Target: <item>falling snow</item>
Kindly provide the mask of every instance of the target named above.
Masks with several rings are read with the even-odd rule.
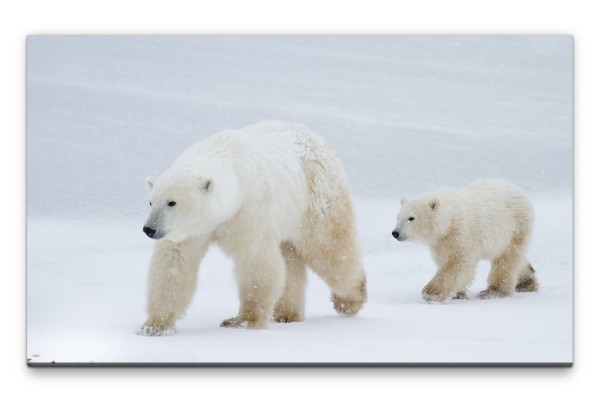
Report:
[[[198,37],[40,37],[30,37],[27,46],[27,356],[34,362],[436,362],[568,362],[572,360],[572,203],[572,42],[568,36],[448,37],[443,36],[311,37],[214,36]],[[176,334],[152,339],[135,335],[145,319],[147,269],[154,243],[141,232],[148,208],[145,176],[160,174],[190,145],[218,131],[243,127],[262,120],[297,121],[323,136],[342,160],[352,190],[370,300],[355,318],[341,317],[332,309],[328,287],[310,273],[304,323],[271,323],[267,330],[235,330],[218,327],[222,320],[237,314],[238,299],[231,261],[217,247],[210,248],[200,269],[197,293]],[[540,282],[539,293],[517,293],[506,299],[473,299],[484,288],[489,265],[482,262],[466,299],[428,305],[421,297],[421,290],[435,272],[435,265],[424,246],[398,243],[391,235],[402,195],[409,197],[443,186],[461,187],[476,178],[506,178],[526,190],[537,215],[529,255]]]

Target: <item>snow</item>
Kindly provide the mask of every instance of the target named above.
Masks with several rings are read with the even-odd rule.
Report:
[[[155,37],[36,36],[28,38],[27,57],[27,357],[34,363],[160,363],[361,362],[384,363],[571,363],[573,347],[572,38],[560,36],[502,36],[252,37],[223,36]],[[238,303],[231,262],[217,247],[211,248],[201,265],[196,295],[175,336],[144,337],[134,334],[145,319],[145,278],[153,244],[141,231],[148,205],[144,177],[162,173],[188,146],[220,130],[241,127],[264,119],[296,121],[323,135],[343,161],[352,187],[370,299],[356,318],[335,315],[325,283],[310,274],[305,322],[284,324],[273,323],[265,330],[219,328],[219,322],[236,314]],[[427,249],[419,244],[400,244],[391,237],[401,196],[411,196],[443,186],[463,186],[476,178],[503,177],[524,188],[534,204],[536,220],[529,256],[539,278],[540,292],[515,294],[506,299],[449,301],[431,305],[421,299],[420,292],[436,270]],[[488,265],[482,262],[469,294],[471,298],[485,286]]]

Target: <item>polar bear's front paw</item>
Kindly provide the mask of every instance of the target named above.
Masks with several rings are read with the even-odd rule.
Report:
[[[170,336],[176,334],[174,328],[166,326],[156,326],[143,324],[137,331],[137,334],[143,336]]]
[[[447,299],[449,296],[435,285],[430,283],[424,287],[422,291],[422,298],[428,302],[441,302]]]

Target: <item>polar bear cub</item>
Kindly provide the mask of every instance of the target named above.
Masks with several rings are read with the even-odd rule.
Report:
[[[521,189],[504,180],[490,179],[476,181],[461,190],[446,188],[422,195],[410,200],[403,198],[395,227],[391,235],[399,241],[414,241],[427,244],[439,271],[422,290],[422,297],[428,301],[443,301],[450,297],[466,298],[466,291],[474,277],[478,260],[490,260],[491,264],[487,289],[479,293],[479,298],[506,297],[515,290],[521,292],[536,291],[538,287],[536,275],[526,256],[526,251],[533,225],[533,208]]]
[[[143,335],[174,334],[176,320],[182,317],[195,292],[198,267],[210,244],[216,242],[234,261],[240,303],[238,314],[221,322],[224,327],[239,326],[258,329],[267,327],[271,318],[279,322],[294,322],[303,320],[307,265],[331,288],[333,305],[337,312],[346,315],[356,315],[366,300],[366,284],[361,252],[358,245],[350,193],[342,163],[323,138],[299,124],[280,122],[264,122],[238,130],[223,131],[192,146],[177,159],[171,168],[158,177],[148,177],[150,212],[143,229],[147,236],[156,240],[148,277],[147,306],[148,318],[139,331]]]

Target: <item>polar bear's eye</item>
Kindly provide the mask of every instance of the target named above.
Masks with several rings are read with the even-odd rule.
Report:
[[[152,206],[152,203],[150,202],[149,201],[149,205]]]
[[[172,207],[176,205],[176,202],[172,201],[170,201],[169,203],[168,201],[168,206]]]
[[[413,221],[415,218],[411,216],[411,217],[408,218],[408,221]]]

